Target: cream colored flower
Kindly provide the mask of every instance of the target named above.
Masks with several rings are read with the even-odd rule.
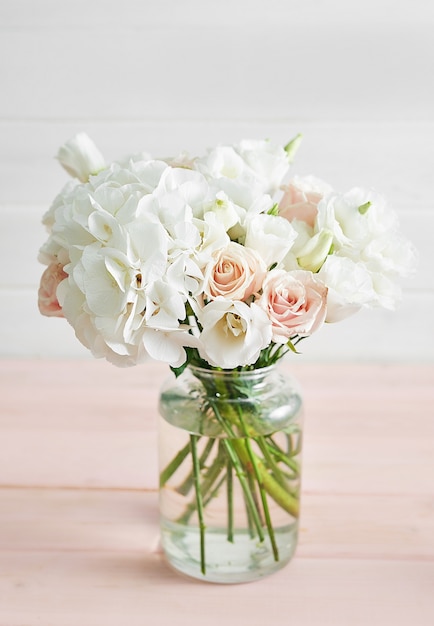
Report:
[[[213,258],[205,270],[203,289],[206,296],[211,299],[221,296],[233,300],[246,300],[252,295],[259,291],[266,273],[266,267],[260,256],[254,250],[231,241],[225,248],[214,253]]]
[[[205,306],[201,313],[200,320],[203,330],[201,334],[199,351],[201,356],[211,365],[229,369],[241,366],[253,364],[257,359],[261,350],[269,345],[271,338],[271,325],[266,313],[253,303],[249,306],[242,302],[228,300],[222,297],[218,297]]]
[[[106,167],[105,159],[97,148],[93,141],[84,133],[78,133],[61,147],[58,152],[57,158],[66,171],[73,177],[77,178],[82,182],[88,182],[90,175],[96,174]]]
[[[257,251],[264,261],[267,267],[281,262],[290,250],[297,237],[297,232],[289,222],[280,216],[264,214],[259,214],[247,220],[247,224],[245,241],[245,245]]]

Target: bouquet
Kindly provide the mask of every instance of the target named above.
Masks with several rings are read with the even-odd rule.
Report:
[[[238,373],[270,367],[326,323],[335,323],[366,307],[395,308],[400,298],[399,278],[407,275],[414,269],[416,254],[413,245],[399,233],[397,216],[377,192],[356,187],[342,194],[313,176],[286,178],[302,137],[298,135],[283,147],[263,140],[244,140],[234,145],[213,147],[200,157],[152,158],[143,152],[108,164],[92,141],[82,132],[66,143],[58,152],[59,163],[74,177],[59,194],[42,220],[50,233],[38,256],[46,266],[39,289],[39,309],[43,315],[63,317],[71,324],[79,341],[97,357],[103,357],[117,366],[131,366],[151,358],[167,362],[178,377],[187,366],[209,371]],[[188,454],[193,456],[194,473],[188,487],[196,494],[189,513],[196,511],[203,523],[203,510],[229,460],[243,488],[249,518],[262,541],[261,526],[266,527],[276,561],[279,557],[265,494],[296,518],[296,463],[290,453],[284,460],[282,449],[272,438],[265,438],[245,422],[257,409],[241,407],[240,403],[212,404],[209,396],[234,398],[235,392],[247,402],[254,392],[241,382],[210,383],[206,376],[196,375],[207,392],[207,419],[222,426],[226,443],[198,452],[199,437],[192,435],[183,454],[177,455],[162,473],[162,485],[174,476]],[[200,453],[215,470],[215,480],[210,482],[201,472]],[[205,571],[204,526],[201,522],[201,568]]]
[[[399,234],[397,217],[377,192],[356,188],[344,193],[335,192],[327,183],[312,177],[297,177],[282,186],[300,139],[299,135],[283,148],[268,141],[243,141],[233,146],[218,146],[199,158],[152,159],[149,155],[139,154],[109,165],[86,134],[79,134],[59,150],[58,159],[75,180],[64,187],[42,220],[50,233],[40,252],[40,260],[47,265],[39,290],[39,307],[42,314],[67,318],[78,338],[97,357],[103,357],[119,366],[138,364],[149,356],[178,368],[190,363],[204,363],[224,369],[265,366],[326,323],[339,321],[365,307],[395,308],[401,296],[397,279],[413,270],[415,255],[414,246]]]

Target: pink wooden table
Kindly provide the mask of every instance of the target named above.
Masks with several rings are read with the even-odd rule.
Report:
[[[167,567],[158,549],[156,414],[158,389],[168,370],[157,363],[121,371],[102,361],[0,361],[0,626],[197,626],[231,625],[266,626],[433,626],[434,620],[434,366],[300,365],[293,361],[290,366],[304,388],[306,415],[301,533],[297,555],[287,568],[260,582],[230,586],[199,583],[182,578]]]

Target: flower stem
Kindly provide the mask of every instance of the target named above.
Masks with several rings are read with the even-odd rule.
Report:
[[[197,442],[198,436],[191,434],[190,437],[190,442],[193,465],[195,490],[196,494],[196,502],[198,515],[200,535],[200,549],[201,571],[204,576],[206,573],[205,548],[205,533],[206,527],[204,521],[204,515],[202,497],[200,485],[200,467],[197,449]]]
[[[278,483],[272,475],[268,473],[267,469],[261,460],[256,455],[256,462],[258,471],[261,477],[262,483],[264,487],[269,494],[280,506],[294,517],[297,518],[299,514],[299,504],[297,499]],[[242,442],[244,441],[240,440],[237,443],[238,452],[241,460],[248,468],[250,472],[252,470],[249,467],[249,458],[246,452],[241,449]]]
[[[299,504],[297,499],[278,483],[272,475],[268,473],[267,469],[257,455],[255,455],[255,460],[262,484],[271,497],[285,510],[294,517],[298,517],[299,513]],[[249,472],[253,472],[253,467],[243,439],[235,437],[234,433],[229,423],[221,414],[215,401],[209,401],[219,422],[231,441],[235,453],[244,468]],[[228,405],[228,413],[231,408],[233,413],[234,409]],[[233,420],[238,420],[236,415]]]
[[[250,508],[244,494],[244,499],[245,503],[247,520],[249,535],[252,540],[255,536],[255,529]]]
[[[225,446],[235,470],[235,472],[242,488],[250,511],[252,515],[252,519],[256,528],[260,542],[264,541],[264,535],[262,530],[260,518],[250,489],[246,479],[246,475],[235,450],[234,442],[224,438],[223,443]]]
[[[269,510],[266,493],[264,488],[261,474],[260,474],[256,460],[257,458],[252,449],[250,439],[246,437],[245,442],[246,448],[253,467],[254,472],[258,483],[260,495],[266,523],[275,561],[279,561],[279,555],[273,527]]]
[[[177,489],[177,492],[183,495],[187,495],[193,485],[194,482],[193,469]],[[200,457],[199,461],[200,469],[203,469],[211,451],[214,445],[215,441],[214,439],[210,439],[204,449]]]
[[[187,443],[176,455],[172,460],[160,474],[160,487],[163,487],[166,483],[179,467],[190,452],[190,443]]]
[[[234,543],[234,521],[233,492],[233,480],[232,463],[228,457],[227,466],[227,477],[226,481],[227,491],[227,500],[228,522],[228,527],[227,538],[229,542]]]
[[[263,483],[262,476],[258,468],[257,457],[252,450],[251,441],[248,435],[246,427],[240,407],[237,407],[239,420],[243,431],[246,436],[244,440],[243,440],[247,450],[258,485],[266,524],[272,548],[275,561],[279,561],[279,554],[274,532],[267,500],[267,498]]]
[[[272,443],[267,444],[269,451],[270,449],[277,459],[291,469],[297,477],[299,473],[299,465],[296,460],[288,456],[270,437],[269,439]]]
[[[287,482],[284,474],[281,470],[273,457],[272,453],[267,445],[267,444],[262,436],[258,436],[255,440],[263,455],[266,462],[277,482],[284,488],[288,488]]]
[[[260,518],[261,526],[262,527],[264,526],[264,522],[261,511],[257,493],[257,487],[256,489],[257,484],[255,482],[253,474],[249,472],[247,472],[247,479],[248,483],[256,509]]]
[[[209,493],[213,487],[212,495],[216,490],[215,484],[221,473],[226,461],[226,454],[220,444],[216,457],[204,476],[200,486],[203,503],[205,503],[205,499],[210,500]],[[196,499],[190,503],[182,515],[177,521],[182,524],[187,524],[191,516],[197,508],[197,499]],[[195,469],[193,463],[193,482],[195,485]],[[199,473],[201,469],[199,458]]]

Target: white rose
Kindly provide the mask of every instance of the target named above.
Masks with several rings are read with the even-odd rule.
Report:
[[[244,159],[230,146],[217,146],[216,148],[209,150],[205,156],[200,158],[196,159],[194,164],[195,168],[204,173],[209,178],[221,178],[238,179],[243,177],[248,173]]]
[[[344,194],[333,193],[328,195],[319,202],[317,209],[317,215],[315,227],[316,232],[325,229],[333,232],[335,249],[338,250],[343,247],[359,250],[363,249],[371,240],[383,234],[396,230],[398,223],[396,214],[386,206],[384,198],[375,192],[355,188]]]
[[[401,289],[396,283],[397,277],[410,275],[414,271],[417,260],[417,254],[413,245],[398,234],[398,221],[396,213],[387,206],[384,198],[374,192],[356,188],[344,194],[330,194],[319,203],[316,224],[316,230],[327,229],[333,233],[333,254],[327,258],[319,273],[323,279],[330,287],[328,321],[342,319],[362,306],[378,306],[390,309],[394,309],[401,296]]]
[[[245,245],[257,251],[263,259],[265,263],[268,267],[275,263],[280,263],[288,253],[297,237],[297,232],[287,220],[279,216],[264,214],[260,214],[246,220],[246,232]]]
[[[328,288],[326,322],[335,322],[340,321],[355,313],[363,306],[373,306],[377,301],[377,294],[374,288],[372,278],[364,263],[355,262],[348,258],[334,255],[329,255],[317,275]]]
[[[82,183],[88,181],[90,176],[96,174],[106,167],[104,158],[92,140],[84,133],[79,133],[64,144],[58,151],[57,158],[66,171],[72,176],[79,179]]]
[[[402,294],[401,287],[391,277],[381,273],[372,272],[371,275],[372,283],[377,296],[376,301],[372,303],[372,306],[384,308],[392,311],[396,309],[401,300]]]
[[[258,178],[261,182],[265,193],[274,193],[287,173],[290,165],[288,154],[282,146],[274,144],[267,140],[244,140],[234,147],[245,162]]]
[[[218,297],[205,306],[201,313],[200,320],[203,329],[200,338],[200,345],[199,350],[200,354],[210,365],[227,369],[232,369],[236,367],[253,364],[259,356],[261,350],[269,345],[271,338],[271,324],[265,312],[253,303],[249,306],[242,302],[228,300],[222,297]]]
[[[404,238],[394,233],[390,233],[378,237],[366,245],[361,252],[361,257],[368,267],[370,271],[385,273],[396,276],[408,276],[412,274],[417,264],[418,258],[417,252],[413,244]]]

